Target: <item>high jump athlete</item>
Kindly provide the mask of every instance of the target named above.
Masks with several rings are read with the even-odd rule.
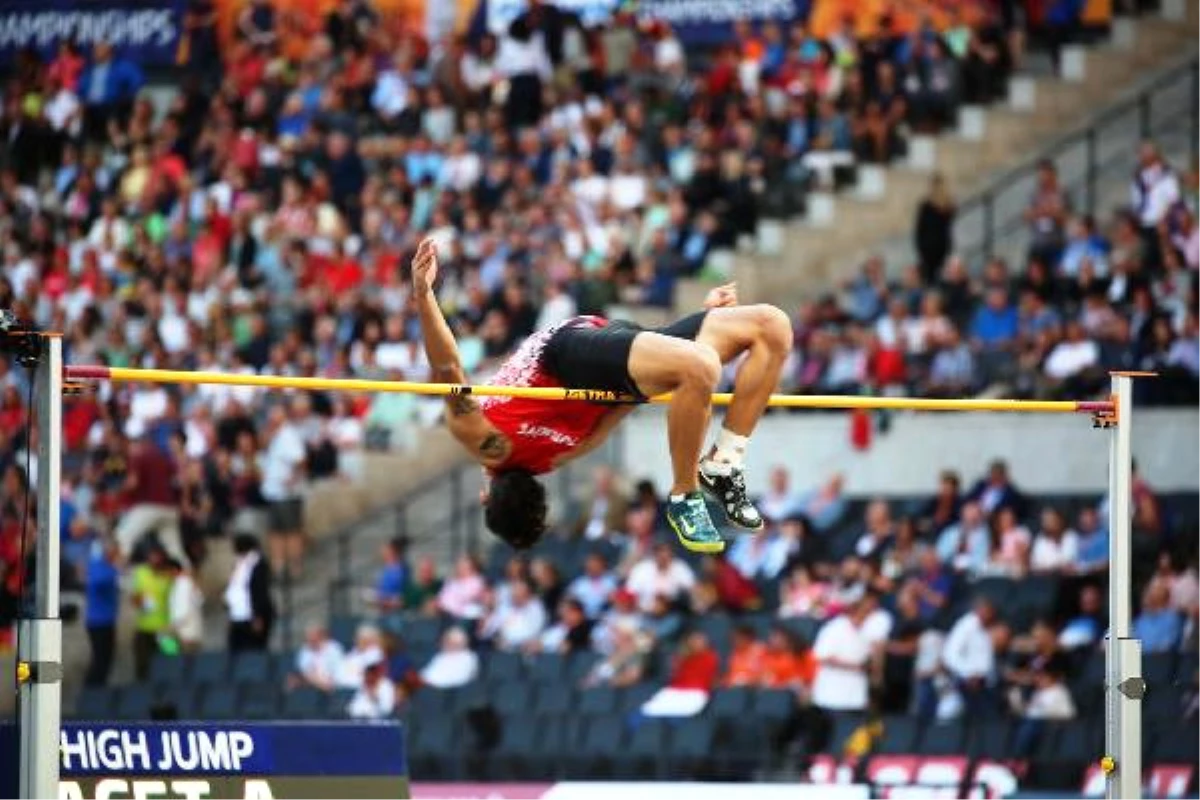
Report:
[[[666,517],[685,548],[710,554],[724,550],[725,543],[709,516],[701,487],[720,502],[730,522],[750,531],[762,530],[763,519],[748,497],[742,468],[747,443],[774,390],[792,343],[792,328],[785,313],[771,305],[738,306],[733,284],[714,289],[706,298],[705,310],[655,330],[593,316],[579,316],[529,336],[493,377],[493,385],[521,387],[554,387],[603,390],[644,398],[671,392],[667,426],[673,473]],[[486,525],[516,549],[528,548],[539,539],[546,527],[545,488],[534,478],[596,448],[634,407],[577,400],[551,400],[453,395],[445,397],[448,430],[486,470],[491,480],[484,496]],[[442,314],[434,290],[438,267],[435,243],[426,238],[412,261],[412,283],[427,355],[435,382],[460,384],[467,382],[453,334]],[[701,458],[711,411],[711,396],[721,376],[722,365],[746,354],[737,372],[733,396],[714,446]]]

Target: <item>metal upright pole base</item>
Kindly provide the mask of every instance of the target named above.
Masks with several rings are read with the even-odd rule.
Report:
[[[1112,377],[1112,395],[1116,403],[1115,424],[1111,429],[1109,504],[1110,563],[1109,568],[1109,610],[1110,630],[1107,642],[1105,699],[1106,703],[1106,752],[1100,764],[1106,775],[1106,797],[1139,800],[1142,791],[1141,728],[1141,700],[1145,692],[1145,683],[1141,675],[1141,649],[1139,641],[1131,637],[1131,609],[1132,461],[1131,438],[1132,408],[1132,374],[1115,373]]]
[[[18,655],[20,741],[18,794],[22,798],[57,798],[59,791],[59,756],[61,713],[62,633],[59,606],[59,518],[62,422],[62,340],[51,334],[41,339],[41,357],[35,375],[39,431],[38,466],[38,516],[33,617],[20,622],[20,649]]]

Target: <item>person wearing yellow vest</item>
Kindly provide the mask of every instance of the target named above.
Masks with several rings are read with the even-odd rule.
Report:
[[[169,602],[172,580],[165,552],[157,544],[148,550],[145,562],[135,567],[132,572],[132,599],[136,612],[136,630],[133,643],[135,670],[138,681],[148,679],[151,660],[158,650],[159,636],[170,628],[170,611]]]

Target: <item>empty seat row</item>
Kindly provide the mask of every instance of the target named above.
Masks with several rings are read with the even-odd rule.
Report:
[[[156,714],[170,713],[180,719],[231,720],[308,719],[343,719],[352,692],[344,689],[328,693],[306,687],[287,692],[275,683],[247,684],[237,685],[193,685],[153,686],[141,684],[115,688],[84,688],[75,703],[75,718],[89,720],[148,720]]]

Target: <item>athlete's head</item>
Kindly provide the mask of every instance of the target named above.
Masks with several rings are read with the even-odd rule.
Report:
[[[517,469],[498,471],[492,478],[485,503],[485,521],[488,528],[515,549],[527,549],[536,543],[545,531],[547,507],[544,487],[529,471]]]

